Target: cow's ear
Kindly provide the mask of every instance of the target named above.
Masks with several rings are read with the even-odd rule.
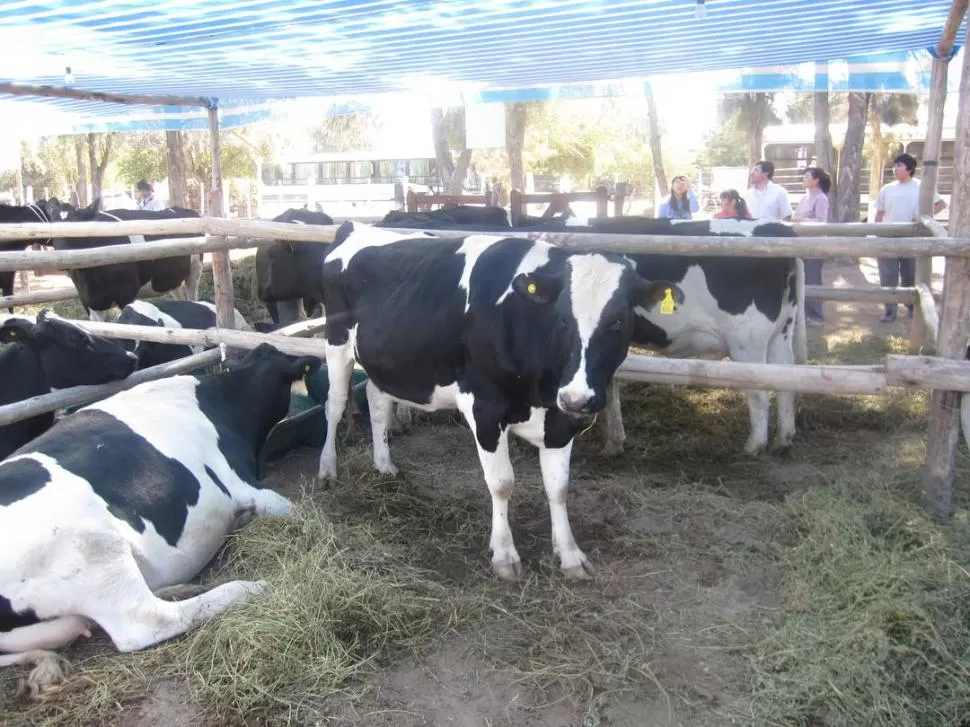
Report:
[[[648,281],[641,278],[636,291],[636,303],[645,310],[650,310],[659,303],[659,312],[663,315],[670,315],[676,310],[676,306],[682,304],[684,300],[684,295],[682,291],[676,284],[662,280]]]
[[[286,374],[290,379],[295,381],[317,371],[321,365],[320,359],[308,356],[304,356],[296,359],[290,363],[286,370]]]
[[[553,303],[558,299],[563,287],[563,282],[560,277],[536,273],[523,273],[516,276],[512,282],[512,289],[520,296],[531,302],[541,305],[547,305]]]
[[[0,329],[0,343],[10,343],[30,340],[35,325],[31,321],[21,318],[12,318],[5,321]]]

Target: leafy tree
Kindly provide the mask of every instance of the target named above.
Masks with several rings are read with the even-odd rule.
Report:
[[[768,125],[780,123],[781,120],[774,109],[775,93],[758,92],[754,93],[726,94],[722,96],[719,102],[719,110],[724,124],[730,123],[743,134],[746,141],[747,157],[747,165],[752,166],[760,160],[763,147],[764,130]]]
[[[126,134],[118,145],[115,158],[115,177],[132,188],[140,179],[159,180],[167,177],[166,138],[164,132],[151,132],[147,133]]]
[[[335,115],[327,115],[321,123],[308,129],[315,152],[340,152],[370,149],[372,147],[373,135],[382,125],[382,119],[363,108],[353,113],[342,113]]]

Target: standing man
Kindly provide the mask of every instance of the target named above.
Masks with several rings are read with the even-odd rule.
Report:
[[[894,159],[893,171],[894,181],[882,187],[877,195],[875,222],[910,222],[919,221],[919,194],[920,182],[913,178],[917,164],[916,158],[907,153],[902,153]],[[915,258],[901,258],[877,257],[881,287],[911,287],[915,285]],[[885,307],[885,313],[880,322],[889,323],[896,321],[898,305],[894,303],[887,303]],[[939,214],[947,205],[938,192],[934,191],[934,202],[933,215]],[[913,317],[914,309],[913,304],[907,304],[908,316]]]
[[[166,208],[162,201],[155,198],[154,193],[153,186],[143,179],[136,184],[138,190],[141,195],[141,199],[137,203],[138,208],[143,210],[160,211]]]
[[[792,208],[788,193],[786,189],[772,181],[775,170],[774,163],[763,160],[753,166],[751,173],[752,186],[747,189],[744,196],[745,201],[752,216],[757,219],[778,220],[790,221],[792,214]]]

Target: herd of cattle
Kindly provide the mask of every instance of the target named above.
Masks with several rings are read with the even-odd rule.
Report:
[[[745,362],[791,363],[801,278],[797,259],[570,252],[540,239],[548,232],[793,236],[789,225],[743,220],[679,222],[641,218],[525,218],[529,237],[513,237],[505,209],[459,207],[426,213],[393,213],[375,226],[345,221],[330,244],[277,241],[256,251],[258,291],[273,323],[247,322],[237,313],[237,327],[271,330],[321,311],[327,319],[321,358],[294,358],[264,343],[241,357],[225,361],[219,373],[177,376],[142,384],[56,420],[53,412],[0,428],[0,665],[33,664],[28,682],[34,690],[64,679],[66,662],[53,652],[99,625],[121,652],[140,649],[186,632],[264,587],[263,582],[230,582],[179,602],[160,597],[196,577],[233,529],[255,515],[288,513],[290,501],[263,486],[257,475],[258,453],[271,428],[287,415],[291,385],[326,362],[330,385],[326,406],[327,431],[317,476],[331,482],[337,475],[336,430],[345,410],[353,364],[364,368],[375,469],[395,475],[388,442],[394,408],[458,409],[471,428],[492,500],[491,564],[498,577],[517,578],[523,570],[507,518],[514,477],[507,441],[511,432],[537,447],[550,510],[553,548],[567,576],[588,579],[594,570],[573,536],[565,504],[573,439],[603,411],[607,449],[617,452],[625,440],[614,375],[632,343],[672,356],[728,357]],[[46,311],[35,317],[7,315],[0,338],[0,406],[63,388],[123,379],[137,369],[187,356],[190,347],[101,338]],[[118,322],[204,329],[215,325],[214,305],[197,299],[201,255],[73,270],[71,276],[87,314],[99,320],[114,305],[122,311]],[[0,222],[115,220],[197,216],[192,210],[145,211],[78,209],[52,201],[26,207],[0,207]],[[747,391],[751,428],[745,450],[754,454],[768,447],[769,399],[766,391]],[[787,447],[795,433],[794,394],[779,392],[776,446]],[[144,237],[53,237],[48,243],[59,250],[139,243]],[[291,209],[274,221],[331,226],[327,214]],[[186,300],[136,300],[147,286],[161,293],[184,288]],[[3,291],[12,294],[13,274],[1,273]],[[5,249],[23,249],[23,242],[2,244]]]

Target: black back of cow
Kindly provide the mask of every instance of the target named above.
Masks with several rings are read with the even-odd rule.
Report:
[[[46,223],[52,219],[48,213],[48,203],[59,204],[55,198],[49,201],[41,200],[31,204],[20,206],[0,205],[0,224]],[[49,243],[49,240],[26,239],[16,240],[0,240],[0,251],[20,251],[35,242]],[[0,290],[4,296],[11,296],[14,292],[15,271],[0,271]],[[13,307],[8,307],[8,312],[13,312]]]
[[[481,207],[469,205],[459,205],[430,211],[410,213],[398,211],[390,211],[375,227],[414,229],[488,231],[511,229],[507,210],[500,207]]]

